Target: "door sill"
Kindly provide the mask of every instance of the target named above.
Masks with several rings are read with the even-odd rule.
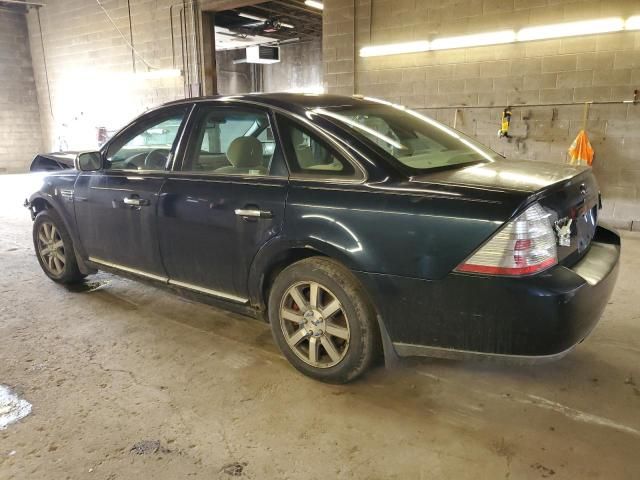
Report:
[[[166,283],[169,279],[166,277],[150,273],[144,271],[129,267],[118,264],[94,257],[89,256],[88,259],[91,262],[108,267],[115,269],[124,271],[130,273],[162,282]]]
[[[231,294],[191,284],[188,283],[170,279],[167,284],[187,289],[206,294],[227,300],[233,301],[237,303],[246,304],[248,303],[248,299]]]
[[[245,305],[250,301],[246,298],[227,293],[203,287],[180,281],[170,279],[166,277],[154,274],[101,259],[89,256],[88,260],[93,263],[117,270],[118,270],[161,282],[170,285],[206,294],[211,296]]]

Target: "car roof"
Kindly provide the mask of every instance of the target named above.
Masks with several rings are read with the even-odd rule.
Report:
[[[223,95],[196,97],[173,101],[165,104],[161,107],[210,101],[231,101],[248,102],[271,107],[281,108],[288,111],[302,113],[306,110],[317,108],[344,107],[355,107],[367,105],[375,105],[377,101],[358,95],[351,96],[341,95],[321,94],[283,93],[258,93],[234,95]]]

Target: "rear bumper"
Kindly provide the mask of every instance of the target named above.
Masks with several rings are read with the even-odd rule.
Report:
[[[518,357],[521,361],[551,360],[561,357],[587,336],[595,326],[608,302],[617,278],[620,250],[620,239],[618,234],[599,226],[589,251],[577,264],[570,267],[558,265],[539,275],[521,278],[490,277],[452,273],[442,280],[430,281],[393,276],[360,273],[360,278],[371,293],[397,353],[402,356],[421,355],[448,357]]]

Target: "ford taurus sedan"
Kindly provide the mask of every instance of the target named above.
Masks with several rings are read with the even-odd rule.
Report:
[[[459,358],[508,358],[526,362],[560,358],[586,337],[595,326],[615,285],[621,241],[615,232],[598,225],[600,194],[592,170],[546,163],[507,160],[463,134],[421,114],[386,102],[360,97],[272,94],[191,99],[168,104],[142,115],[115,135],[100,151],[79,153],[74,168],[49,174],[26,203],[34,219],[33,238],[38,260],[45,274],[58,283],[80,282],[88,275],[103,270],[152,282],[269,321],[277,347],[295,367],[309,376],[328,382],[348,382],[364,372],[381,353],[387,358],[418,355]]]

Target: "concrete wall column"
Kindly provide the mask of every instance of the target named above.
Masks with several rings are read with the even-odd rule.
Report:
[[[29,38],[25,12],[17,8],[2,8],[0,12],[0,173],[22,172],[27,170],[33,157],[42,147],[42,139],[39,108],[29,46]]]

